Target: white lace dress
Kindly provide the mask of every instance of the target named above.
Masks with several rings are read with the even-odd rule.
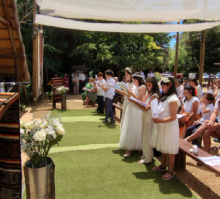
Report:
[[[124,118],[125,113],[128,103],[128,98],[125,94],[123,104],[122,118],[121,119],[120,130],[122,131],[123,120]],[[129,89],[131,89],[133,85],[133,82],[129,83],[128,81],[126,84],[127,85]]]
[[[143,111],[142,120],[142,149],[144,157],[144,162],[148,163],[152,161],[153,155],[153,151],[152,147],[150,143],[151,136],[153,127],[155,124],[152,119],[152,112],[150,108],[148,111]],[[148,98],[145,103],[148,104],[150,100],[153,96],[159,97],[158,94],[154,94]]]
[[[151,138],[151,142],[150,142],[152,147],[155,148],[163,153],[168,154],[177,154],[179,150],[179,131],[178,118],[176,117],[177,118],[173,121],[165,123],[155,125],[155,128],[153,128],[153,132]],[[164,110],[161,115],[161,118],[166,118],[170,116],[170,114],[169,103],[174,102],[176,102],[179,108],[180,104],[178,97],[174,94],[170,96],[163,102],[158,103],[160,104],[158,105],[165,109]]]
[[[119,145],[120,148],[124,148],[128,150],[141,150],[142,148],[142,118],[143,110],[141,109],[133,103],[129,101],[128,100],[126,110],[124,116],[121,133]],[[140,87],[133,86],[131,89],[134,94],[138,96],[139,96],[139,92],[138,91]]]

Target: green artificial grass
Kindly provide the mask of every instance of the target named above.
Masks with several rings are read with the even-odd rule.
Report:
[[[81,199],[136,199],[134,198],[143,199],[167,199],[197,198],[176,176],[169,181],[165,181],[160,178],[165,172],[152,172],[151,169],[154,165],[159,165],[159,162],[155,160],[151,165],[142,165],[138,164],[139,157],[142,155],[141,152],[132,152],[132,156],[128,159],[123,158],[124,150],[118,149],[118,144],[120,136],[119,126],[115,124],[106,125],[101,122],[100,118],[103,118],[103,115],[97,115],[92,109],[82,109],[84,110],[52,111],[52,115],[62,114],[64,127],[66,131],[65,135],[59,146],[53,147],[49,155],[53,160],[56,166],[55,170],[56,196],[57,199],[70,199],[74,198]],[[24,193],[23,199],[26,198]],[[90,117],[92,115],[94,119]]]

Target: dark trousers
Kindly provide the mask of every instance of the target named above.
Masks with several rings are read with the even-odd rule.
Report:
[[[198,125],[193,125],[188,128],[187,129],[185,136],[185,138],[186,138],[191,135],[195,132],[196,132],[196,131],[202,124],[199,123]],[[192,144],[197,145],[201,145],[201,144],[198,138],[194,139],[194,141],[193,139]]]
[[[79,83],[79,92],[81,93],[85,92],[81,89],[84,87],[85,87],[85,81],[80,80]]]
[[[115,120],[112,108],[112,99],[108,98],[105,98],[105,107],[106,111],[105,109],[106,113],[106,119],[107,121],[110,116],[111,120]]]
[[[97,95],[98,108],[97,109],[98,112],[103,113],[104,111],[104,101],[103,96],[99,96]]]

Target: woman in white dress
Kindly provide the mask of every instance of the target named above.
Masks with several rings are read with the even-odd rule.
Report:
[[[126,150],[126,154],[125,152],[124,157],[129,157],[131,153],[132,150],[141,150],[142,148],[142,143],[141,139],[142,135],[142,116],[143,110],[134,104],[132,102],[128,101],[124,116],[122,127],[121,129],[121,133],[119,145],[120,148],[125,148]],[[134,84],[134,86],[132,86],[131,91],[128,91],[129,95],[141,101],[145,95],[146,93],[146,89],[144,80],[142,76],[138,73],[132,75],[132,80]]]
[[[209,92],[213,94],[214,94],[215,90],[215,86],[213,80],[210,79],[208,82],[207,87],[207,92]]]
[[[138,163],[143,164],[149,163],[152,161],[153,157],[153,150],[150,144],[151,134],[152,134],[153,126],[155,125],[152,119],[151,105],[151,101],[157,98],[158,99],[160,95],[159,87],[157,83],[157,81],[155,77],[150,77],[146,79],[146,83],[147,91],[148,91],[144,97],[142,101],[143,102],[148,105],[145,107],[141,105],[134,101],[131,101],[138,106],[142,109],[143,109],[142,120],[142,147],[143,155]]]
[[[155,127],[151,139],[151,143],[152,147],[154,147],[159,151],[161,151],[161,165],[153,167],[151,171],[166,171],[166,166],[167,156],[169,156],[169,162],[168,171],[161,177],[165,180],[170,180],[174,175],[174,168],[175,154],[177,154],[179,150],[179,137],[178,130],[179,130],[177,114],[178,107],[180,106],[180,102],[178,98],[175,86],[174,79],[170,77],[162,79],[161,84],[163,92],[160,99],[159,107],[163,108],[158,118],[153,118],[153,122],[157,123],[156,128]]]
[[[130,91],[133,85],[132,79],[132,75],[134,72],[135,71],[131,68],[128,68],[128,66],[125,70],[126,85]],[[123,109],[121,121],[120,130],[122,130],[122,128],[124,117],[125,112],[127,107],[128,100],[128,96],[124,91],[117,89],[116,88],[116,92],[119,93],[124,96],[123,107]]]

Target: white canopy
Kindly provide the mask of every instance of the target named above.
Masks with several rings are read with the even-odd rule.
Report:
[[[220,0],[61,0],[43,0],[40,6],[41,14],[66,18],[85,19],[109,20],[112,21],[148,21],[167,22],[180,21],[184,19],[190,19],[213,20],[220,20]]]
[[[36,14],[36,23],[38,24],[51,26],[70,29],[84,30],[91,31],[95,31],[116,32],[120,32],[141,33],[151,33],[172,32],[181,32],[196,31],[200,31],[206,29],[212,28],[212,27],[220,25],[220,22],[211,22],[192,24],[134,24],[112,23],[95,23],[79,21],[75,21],[70,19],[66,19],[48,16],[38,14],[37,16]]]

